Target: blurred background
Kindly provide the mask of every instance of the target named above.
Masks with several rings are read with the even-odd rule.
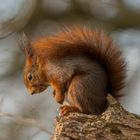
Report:
[[[140,42],[140,0],[16,0],[0,0],[0,140],[49,140],[54,129],[56,116],[58,115],[57,109],[59,106],[53,98],[52,92],[51,88],[41,94],[33,96],[29,95],[24,85],[22,75],[22,71],[24,63],[24,58],[23,54],[19,48],[18,41],[20,32],[23,31],[28,35],[31,40],[46,35],[50,35],[60,31],[63,27],[73,25],[83,25],[94,29],[95,28],[102,29],[111,36],[121,49],[127,62],[127,85],[124,91],[126,95],[120,100],[126,110],[140,115]]]

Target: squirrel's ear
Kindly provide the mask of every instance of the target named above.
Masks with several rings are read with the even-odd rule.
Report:
[[[32,50],[30,41],[24,32],[23,31],[20,35],[19,41],[19,45],[21,49],[24,53],[26,56],[32,56],[33,54],[33,50]]]

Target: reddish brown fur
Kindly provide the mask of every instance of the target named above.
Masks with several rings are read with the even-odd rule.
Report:
[[[22,43],[25,44],[29,44],[29,47],[22,47],[26,55],[26,62],[24,71],[25,71],[24,75],[25,83],[31,94],[41,92],[47,88],[45,88],[46,82],[50,84],[55,90],[54,95],[56,102],[63,103],[64,99],[68,101],[73,108],[65,107],[64,106],[64,110],[68,109],[69,111],[74,109],[84,113],[91,114],[98,114],[102,112],[106,109],[107,105],[107,99],[106,97],[108,93],[112,94],[115,98],[121,96],[120,91],[124,87],[125,69],[125,65],[124,60],[120,51],[113,43],[111,39],[99,31],[92,31],[84,28],[76,27],[73,28],[68,30],[51,37],[42,38],[31,43]],[[33,79],[29,81],[28,74],[32,75]]]

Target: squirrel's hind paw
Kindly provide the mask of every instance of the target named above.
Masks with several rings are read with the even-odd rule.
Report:
[[[60,116],[62,116],[66,115],[71,112],[82,112],[76,107],[67,105],[63,105],[65,106],[60,107]]]

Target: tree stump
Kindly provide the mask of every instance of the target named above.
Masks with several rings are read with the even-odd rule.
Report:
[[[140,140],[140,116],[130,113],[124,109],[123,108],[118,101],[116,101],[113,97],[109,96],[108,99],[108,107],[105,112],[100,115],[96,116],[97,115],[88,115],[80,113],[70,113],[65,116],[61,116],[57,118],[56,123],[56,125],[54,135],[51,140]]]

